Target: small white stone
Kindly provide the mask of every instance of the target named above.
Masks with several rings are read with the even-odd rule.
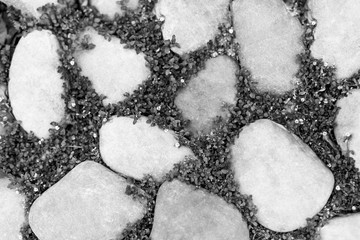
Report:
[[[50,31],[46,30],[40,31],[36,30],[21,38],[15,50],[11,63],[9,75],[9,97],[15,118],[20,121],[23,128],[28,132],[33,131],[36,136],[46,138],[50,135],[49,130],[52,127],[51,122],[60,122],[63,118],[65,114],[65,105],[64,101],[61,97],[64,91],[63,86],[63,81],[58,70],[60,63],[58,54],[59,44],[55,36]]]
[[[102,14],[104,14],[111,18],[112,20],[115,16],[115,14],[119,14],[119,16],[123,16],[125,13],[121,8],[120,4],[118,4],[119,0],[91,0],[91,6],[93,6]],[[139,6],[139,0],[128,0],[128,2],[126,5],[129,9],[134,10]]]
[[[102,94],[108,98],[103,100],[104,104],[116,103],[125,99],[124,93],[135,91],[140,83],[146,80],[150,73],[150,71],[146,66],[145,55],[141,53],[137,54],[135,50],[125,48],[118,38],[112,37],[110,41],[107,41],[104,37],[100,35],[92,28],[87,28],[87,30],[81,34],[80,38],[88,36],[91,43],[95,44],[95,48],[90,50],[79,50],[74,53],[76,61],[82,70],[82,74],[89,78],[98,94]]]
[[[306,226],[306,219],[312,217],[320,211],[326,203],[333,189],[334,183],[334,178],[332,174],[310,148],[306,145],[296,136],[290,133],[283,127],[269,120],[261,119],[243,128],[238,139],[235,140],[235,144],[231,149],[233,157],[232,159],[235,175],[235,179],[239,184],[241,193],[249,195],[252,195],[254,204],[258,207],[257,216],[259,223],[272,230],[280,232],[285,232],[294,230],[298,228]]]
[[[258,83],[254,86],[259,90],[265,92],[269,91],[274,93],[281,94],[291,90],[295,88],[296,74],[298,72],[299,66],[296,61],[296,56],[303,51],[303,46],[301,40],[303,34],[303,30],[297,18],[292,16],[286,8],[283,0],[235,0],[231,2],[234,22],[234,28],[236,32],[236,40],[240,45],[239,53],[241,60],[241,64],[247,68],[252,74],[253,80]]]
[[[165,22],[163,26],[162,32],[165,39],[171,39],[175,34],[176,42],[180,44],[180,48],[175,47],[171,49],[176,53],[181,54],[193,51],[205,45],[209,40],[213,40],[218,32],[218,26],[222,23],[227,23],[227,13],[229,4],[229,0],[218,0],[214,1],[204,0],[159,0],[155,7],[155,11],[158,18],[165,16]]]
[[[34,16],[38,19],[41,15],[41,11],[40,13],[37,9],[49,3],[52,4],[58,4],[58,0],[0,0],[7,5],[12,6],[15,8],[19,9],[23,13]]]
[[[147,119],[143,117],[137,120],[136,124],[133,124],[133,119],[126,117],[118,117],[112,119],[101,127],[100,132],[100,152],[104,161],[109,167],[115,171],[137,179],[143,178],[146,174],[150,174],[156,179],[160,181],[165,174],[169,172],[176,163],[185,160],[185,156],[189,155],[193,155],[192,151],[186,147],[175,147],[177,141],[172,131],[163,131],[157,127],[152,127],[146,123]]]
[[[360,238],[360,214],[356,213],[358,214],[352,214],[342,217],[337,217],[328,221],[330,222],[320,230],[320,234],[321,240],[359,240]]]

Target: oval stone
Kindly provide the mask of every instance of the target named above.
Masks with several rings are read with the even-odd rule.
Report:
[[[10,100],[14,115],[16,119],[21,121],[21,126],[28,132],[33,131],[36,136],[40,138],[48,138],[51,126],[50,122],[57,122],[61,121],[65,113],[65,103],[61,96],[64,92],[63,85],[63,81],[58,70],[60,63],[58,54],[59,44],[55,36],[50,31],[46,30],[40,31],[36,30],[21,38],[15,50],[11,63],[9,75],[10,80],[8,87]]]

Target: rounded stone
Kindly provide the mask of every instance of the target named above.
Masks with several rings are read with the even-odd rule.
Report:
[[[46,138],[50,135],[49,130],[52,127],[50,123],[61,121],[65,113],[65,103],[61,96],[64,92],[63,85],[63,81],[58,70],[60,63],[58,54],[59,44],[55,36],[50,31],[46,30],[40,31],[36,30],[21,38],[15,50],[11,63],[9,74],[10,81],[8,87],[9,97],[15,118],[21,121],[21,126],[28,132],[33,131],[36,136],[40,138]]]
[[[175,180],[171,182],[166,182],[162,184],[157,195],[154,220],[151,236],[152,240],[180,240],[184,239],[189,240],[217,240],[221,239],[232,240],[250,240],[247,225],[239,211],[233,206],[229,204],[219,197],[209,193],[201,189],[198,189]]]
[[[291,231],[307,225],[306,219],[312,217],[320,211],[326,203],[332,192],[334,184],[334,177],[332,173],[321,161],[309,147],[305,144],[296,136],[288,132],[284,127],[269,120],[261,119],[243,128],[238,139],[235,140],[235,145],[231,148],[233,157],[232,162],[235,174],[235,180],[240,184],[240,192],[248,195],[252,195],[254,204],[258,207],[257,216],[259,223],[274,231],[283,232]]]
[[[111,19],[113,19],[117,13],[119,16],[123,16],[125,12],[121,9],[121,5],[119,4],[119,0],[91,0],[91,6],[93,6],[102,14],[106,15]],[[129,9],[134,10],[139,6],[139,0],[127,0],[123,0],[124,4],[127,1],[129,1],[125,4]]]
[[[126,117],[118,117],[111,120],[101,127],[100,132],[100,152],[104,161],[109,167],[115,171],[137,179],[141,179],[146,175],[152,175],[155,179],[160,180],[173,168],[174,164],[184,160],[186,156],[194,155],[189,148],[183,146],[179,147],[179,144],[175,137],[174,131],[165,131],[156,126],[152,127],[146,123],[147,118],[143,117],[137,120],[135,125],[133,119]]]
[[[342,150],[345,155],[349,151],[353,151],[353,154],[349,154],[355,159],[355,166],[360,170],[360,104],[360,90],[351,90],[348,96],[338,100],[337,105],[340,109],[336,117],[335,122],[335,126],[334,131],[336,139]]]
[[[34,17],[38,18],[40,17],[42,13],[39,11],[37,9],[49,3],[50,4],[58,4],[58,0],[0,0],[4,3],[9,6],[13,6],[13,7],[18,9],[21,10],[22,13],[27,14]]]
[[[331,219],[327,225],[320,229],[320,234],[321,240],[356,240],[360,239],[360,214],[358,213],[356,214],[352,214],[345,216],[341,217],[337,217],[333,219]]]
[[[296,79],[295,75],[300,68],[296,60],[298,55],[303,51],[303,46],[301,40],[303,34],[303,30],[298,19],[290,14],[282,0],[234,0],[232,3],[232,9],[234,25],[234,29],[236,33],[236,42],[240,44],[239,52],[241,63],[244,66],[251,72],[255,88],[262,92],[271,92],[277,94],[282,94],[293,89],[295,86]]]
[[[199,72],[198,75],[191,79],[187,86],[179,92],[175,100],[175,104],[182,112],[182,114],[185,118],[190,120],[190,129],[194,132],[208,133],[213,127],[213,123],[216,117],[220,115],[223,119],[227,119],[228,112],[225,107],[226,104],[230,105],[236,103],[236,71],[239,69],[235,62],[228,57],[221,56],[219,57],[208,60],[205,65],[205,69]]]
[[[155,7],[155,13],[159,19],[164,18],[165,22],[162,31],[164,39],[171,39],[175,34],[176,42],[180,44],[180,48],[175,47],[171,49],[176,53],[181,54],[197,50],[199,48],[206,45],[207,42],[214,39],[216,35],[219,31],[218,28],[220,24],[228,23],[228,14],[229,0],[218,0],[214,1],[204,0],[159,0]]]
[[[135,201],[132,196],[125,193],[128,184],[125,179],[119,176],[103,166],[95,162],[90,161],[86,161],[81,163],[72,170],[58,182],[47,190],[35,201],[31,207],[29,215],[29,223],[31,228],[37,237],[42,240],[59,240],[80,239],[93,240],[114,239],[121,234],[128,224],[133,223],[142,218],[145,213],[146,202]]]
[[[137,54],[135,50],[130,49],[126,49],[124,44],[121,44],[119,39],[113,36],[110,41],[106,40],[103,36],[99,35],[93,28],[87,28],[86,31],[81,34],[80,38],[85,39],[96,46],[93,49],[81,50],[76,51],[74,55],[76,61],[82,70],[82,74],[87,77],[88,77],[97,93],[101,94],[107,97],[104,101],[104,104],[116,103],[125,99],[124,93],[128,92],[130,93],[137,89],[139,84],[146,80],[150,73],[150,71],[146,66],[145,55],[141,53]]]
[[[25,211],[24,207],[25,202],[25,198],[21,195],[14,189],[7,188],[10,183],[9,179],[1,175],[3,174],[0,170],[0,232],[0,239],[9,240],[17,240],[21,239],[20,229],[25,222]]]

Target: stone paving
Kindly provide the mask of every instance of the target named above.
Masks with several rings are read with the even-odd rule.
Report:
[[[149,176],[161,185],[155,197],[154,222],[148,232],[153,240],[208,239],[249,240],[255,225],[249,223],[246,214],[233,204],[203,187],[194,187],[180,180],[167,180],[172,170],[182,162],[206,155],[182,143],[181,133],[155,126],[149,117],[142,116],[135,120],[133,116],[114,116],[103,121],[98,136],[95,132],[93,137],[99,139],[99,156],[104,164],[89,160],[80,163],[41,195],[31,204],[29,213],[25,211],[25,197],[14,187],[9,187],[12,178],[0,171],[0,240],[21,240],[20,227],[26,223],[39,240],[101,240],[120,239],[128,226],[142,220],[149,210],[147,200],[133,197],[129,192],[134,191],[142,195],[148,194],[136,183]],[[230,34],[234,34],[238,57],[215,56],[205,62],[203,68],[189,79],[179,79],[179,83],[184,85],[172,102],[180,110],[184,119],[190,120],[189,130],[201,137],[214,135],[217,117],[221,117],[224,123],[230,119],[231,109],[241,97],[237,92],[237,79],[240,69],[250,73],[254,82],[248,84],[260,93],[287,94],[296,88],[296,74],[300,67],[295,58],[305,50],[301,40],[305,29],[281,0],[214,0],[158,0],[153,13],[164,24],[162,30],[164,40],[173,40],[174,35],[178,44],[172,45],[171,50],[184,58],[204,47],[220,33],[219,27],[227,27]],[[256,209],[257,224],[272,232],[285,233],[308,227],[308,220],[322,211],[338,186],[333,172],[304,140],[294,134],[291,128],[268,119],[259,119],[242,128],[234,143],[229,146],[231,169],[240,194],[251,195]],[[8,97],[6,93],[1,98],[9,98],[12,113],[27,133],[32,132],[40,141],[51,137],[49,129],[56,129],[52,123],[66,122],[64,81],[60,71],[59,38],[50,31],[37,29],[22,37],[16,47],[9,70]],[[96,93],[104,96],[103,106],[110,108],[123,101],[144,82],[150,80],[155,71],[148,66],[146,54],[128,48],[119,38],[103,36],[91,26],[75,37],[78,41],[69,65],[78,66],[81,74],[89,79]],[[338,79],[348,77],[358,70],[357,36],[359,31],[356,27],[360,5],[356,0],[349,0],[343,5],[337,1],[309,0],[310,22],[316,25],[312,50],[313,56],[335,66]],[[343,153],[354,158],[355,166],[359,169],[360,133],[360,91],[354,89],[336,103],[340,110],[335,117],[334,132],[337,142]],[[318,236],[323,240],[359,240],[360,216],[356,213],[332,218],[329,223],[318,228]],[[110,20],[126,15],[126,11],[115,1],[92,0],[91,5]],[[2,0],[5,4],[11,5],[38,19],[41,15],[35,8],[56,1]],[[121,3],[131,11],[141,9],[141,1],[132,0]],[[158,105],[155,112],[161,111],[164,106]]]

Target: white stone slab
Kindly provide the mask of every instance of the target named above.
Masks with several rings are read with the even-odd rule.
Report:
[[[360,239],[360,214],[354,214],[342,217],[337,217],[335,218],[330,220],[328,224],[321,228],[320,232],[321,240],[356,240]]]
[[[41,12],[37,11],[37,9],[49,3],[58,4],[58,0],[0,0],[7,5],[10,5],[22,11],[22,13],[38,18],[41,16]]]

